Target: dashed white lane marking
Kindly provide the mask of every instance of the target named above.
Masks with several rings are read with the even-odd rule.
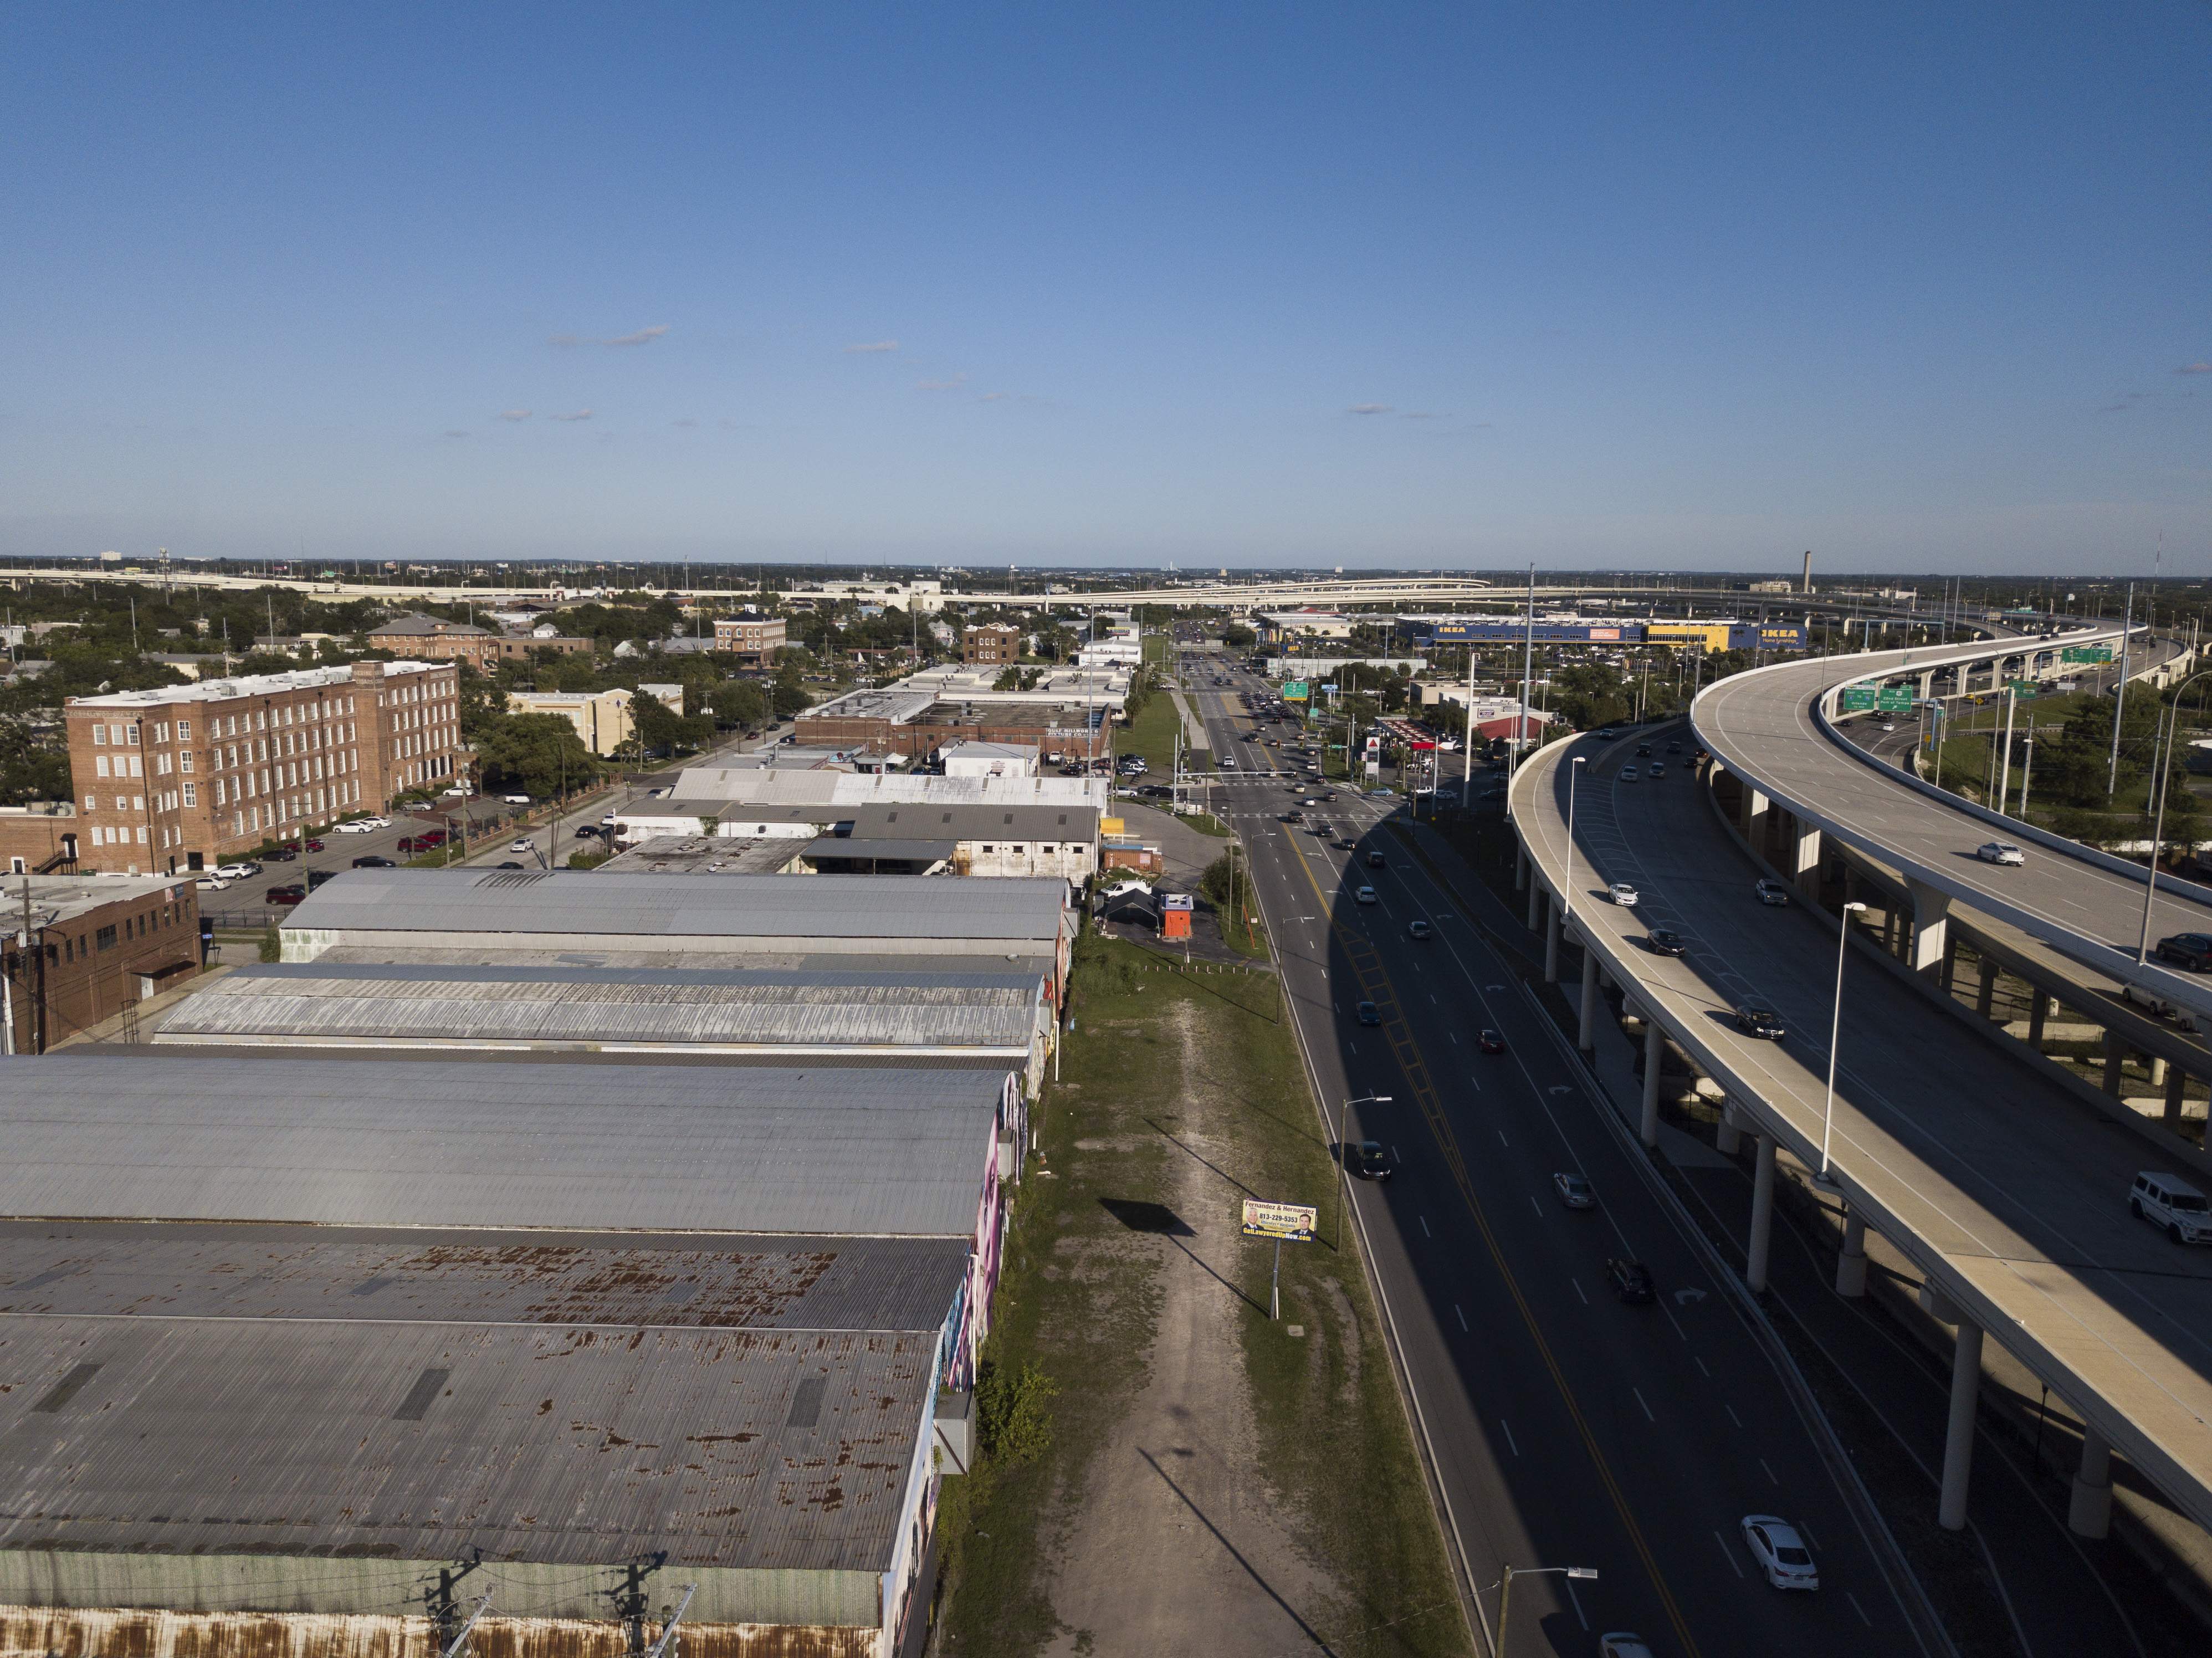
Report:
[[[1425,1237],[1433,1237],[1431,1234],[1425,1216],[1419,1218],[1421,1226],[1424,1232]]]
[[[1762,1469],[1766,1474],[1771,1483],[1778,1486],[1780,1483],[1771,1467],[1763,1456],[1757,1459]]]
[[[1589,1304],[1586,1293],[1583,1291],[1577,1278],[1571,1278],[1571,1284],[1575,1289],[1578,1297],[1586,1307]]]
[[[1651,1412],[1647,1402],[1644,1400],[1639,1390],[1632,1387],[1632,1392],[1650,1422],[1656,1424],[1656,1417]]]
[[[1873,1627],[1872,1620],[1853,1594],[1849,1591],[1845,1591],[1845,1598],[1849,1600],[1854,1610],[1866,1626],[1869,1628]]]
[[[1463,1332],[1472,1333],[1463,1310],[1455,1303],[1453,1309],[1462,1325]]]
[[[1510,1448],[1516,1458],[1520,1456],[1517,1446],[1510,1430],[1509,1423],[1501,1418],[1501,1427],[1504,1430],[1507,1438]]]
[[[1746,1576],[1741,1563],[1717,1529],[1712,1534],[1724,1556],[1740,1579]]]

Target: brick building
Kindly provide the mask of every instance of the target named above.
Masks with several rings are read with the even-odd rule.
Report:
[[[411,659],[431,661],[466,661],[483,672],[503,660],[528,660],[535,651],[546,648],[564,654],[591,653],[595,641],[586,636],[496,633],[471,624],[420,615],[395,617],[370,632],[368,643],[372,650],[389,650]]]
[[[717,617],[714,622],[714,649],[732,653],[754,665],[766,665],[775,651],[787,644],[787,623],[783,617],[748,614],[732,617]]]
[[[0,879],[0,911],[6,942],[0,957],[5,993],[0,1022],[10,1054],[42,1053],[199,971],[200,957],[198,893],[189,880],[148,877],[131,878],[32,875]]]
[[[1007,666],[1018,662],[1021,653],[1022,630],[1005,624],[983,624],[967,628],[963,639],[963,660],[967,665],[979,666]]]
[[[0,807],[0,869],[17,874],[42,872],[51,868],[74,873],[82,833],[75,802],[47,801],[24,806]]]
[[[324,824],[345,813],[385,810],[398,793],[451,780],[461,769],[455,663],[369,662],[73,699],[65,705],[72,776],[80,808],[77,829],[79,867],[112,872],[171,873],[214,865],[303,825]]]

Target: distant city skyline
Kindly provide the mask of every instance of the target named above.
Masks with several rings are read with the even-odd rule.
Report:
[[[2169,3],[2120,11],[1772,13],[1300,14],[1235,6],[1087,15],[665,7],[621,16],[485,6],[449,16],[18,8],[0,17],[16,86],[0,222],[14,254],[0,338],[0,556],[197,556],[1231,568],[1790,571],[1809,546],[1820,574],[2131,572],[2212,574],[2212,228],[2203,210],[2211,11]]]

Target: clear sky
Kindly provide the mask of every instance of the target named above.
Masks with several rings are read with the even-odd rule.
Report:
[[[0,11],[0,554],[177,554],[1223,564],[1778,568],[1813,548],[1819,569],[2147,571],[2161,531],[2168,573],[2212,575],[2212,7],[2196,0],[2097,5],[1664,6],[1579,5],[215,6],[12,5]]]

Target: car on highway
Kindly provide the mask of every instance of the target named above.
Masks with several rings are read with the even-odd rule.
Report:
[[[1650,1270],[1638,1261],[1626,1258],[1607,1258],[1605,1267],[1605,1278],[1619,1300],[1628,1304],[1648,1304],[1655,1299],[1655,1291]]]
[[[1345,1167],[1354,1177],[1370,1181],[1389,1179],[1392,1173],[1386,1150],[1378,1141],[1367,1140],[1346,1145],[1343,1148]]]
[[[1594,734],[1597,740],[1608,742],[1615,739],[1619,734],[1613,729],[1607,727],[1597,730]]]
[[[1641,1636],[1632,1631],[1621,1631],[1604,1633],[1601,1637],[1598,1658],[1656,1658],[1653,1649]]]
[[[577,826],[572,838],[578,840],[599,839],[609,832],[601,826],[586,824]]]
[[[1652,746],[1648,744],[1639,744],[1635,750],[1636,756],[1640,758],[1647,758],[1651,756],[1653,753]]]
[[[249,859],[219,865],[213,872],[227,881],[248,878],[262,872],[262,865]]]
[[[1336,849],[1350,851],[1356,849],[1356,841],[1349,835],[1340,835],[1334,840],[1333,844]]]
[[[1655,761],[1649,768],[1649,776],[1655,780],[1662,780],[1666,774],[1664,763]]]
[[[2156,1017],[2171,1020],[2180,1030],[2194,1032],[2199,1028],[2194,1016],[2170,1000],[2143,987],[2132,983],[2122,985],[2121,994],[2124,1000],[2142,1008]]]
[[[1816,1565],[1802,1534],[1784,1519],[1771,1515],[1745,1515],[1741,1523],[1746,1543],[1769,1583],[1778,1589],[1817,1590],[1820,1585]]]
[[[1638,768],[1633,765],[1622,767],[1619,774],[1619,781],[1628,782],[1638,780],[1639,774]]]
[[[1638,891],[1632,884],[1624,882],[1615,882],[1609,884],[1607,892],[1612,902],[1619,907],[1632,908],[1638,904],[1639,898]]]
[[[2159,959],[2198,973],[2212,971],[2212,934],[2187,932],[2164,937],[2158,941],[2155,952]]]
[[[194,883],[196,889],[204,891],[220,891],[227,890],[231,884],[228,879],[210,872],[201,875]]]
[[[1669,741],[1666,746],[1666,752],[1672,754],[1680,753],[1682,745],[1680,741]]]
[[[1686,949],[1686,942],[1680,934],[1668,928],[1655,926],[1646,934],[1646,949],[1656,954],[1666,956],[1682,956]]]
[[[1224,756],[1219,762],[1220,769],[1230,770],[1237,769],[1237,763],[1233,757]]]
[[[1387,866],[1387,859],[1385,854],[1379,851],[1370,851],[1366,855],[1365,862],[1370,868],[1382,868]]]
[[[2132,1182],[2129,1202],[2130,1215],[2159,1227],[2174,1243],[2193,1243],[2212,1238],[2212,1210],[2202,1191],[2173,1175],[2158,1171],[2139,1171]]]
[[[1893,734],[1898,729],[1895,720],[1883,720],[1879,728],[1882,734]]]
[[[1371,886],[1363,885],[1356,890],[1354,896],[1356,902],[1364,905],[1372,905],[1379,902],[1375,890]]]
[[[1417,941],[1430,939],[1433,935],[1433,927],[1426,920],[1416,919],[1408,923],[1407,932],[1410,938]]]
[[[1576,1210],[1593,1208],[1596,1206],[1594,1191],[1587,1179],[1579,1174],[1569,1172],[1556,1172],[1553,1176],[1553,1183],[1564,1206]]]
[[[1754,883],[1754,894],[1761,903],[1775,907],[1786,907],[1790,902],[1790,893],[1780,883],[1770,878],[1762,878]]]
[[[1328,822],[1316,820],[1307,826],[1307,832],[1318,838],[1327,839],[1334,834],[1333,827]]]
[[[305,884],[294,883],[270,886],[265,890],[264,896],[266,903],[274,906],[290,906],[303,902],[307,896]]]
[[[1770,1010],[1754,1005],[1745,1005],[1736,1011],[1735,1022],[1739,1031],[1759,1039],[1780,1042],[1785,1037],[1785,1028],[1778,1016]]]
[[[527,837],[521,837],[512,842],[507,849],[511,853],[520,853],[532,852],[536,850],[534,841]]]
[[[1478,1046],[1483,1053],[1492,1054],[1503,1054],[1506,1050],[1506,1045],[1502,1034],[1494,1029],[1484,1028],[1478,1034]]]
[[[1976,855],[1981,861],[1995,865],[2012,866],[2025,865],[2024,852],[2017,845],[1999,841],[1990,841],[1978,847]]]
[[[384,868],[397,867],[396,860],[388,857],[374,854],[369,854],[354,859],[352,866],[356,868]]]
[[[1297,824],[1302,822],[1304,815],[1302,811],[1294,809],[1280,815],[1279,821],[1286,824]]]
[[[1378,1009],[1372,1001],[1361,1000],[1357,1004],[1355,1017],[1361,1026],[1379,1026],[1382,1022]]]

